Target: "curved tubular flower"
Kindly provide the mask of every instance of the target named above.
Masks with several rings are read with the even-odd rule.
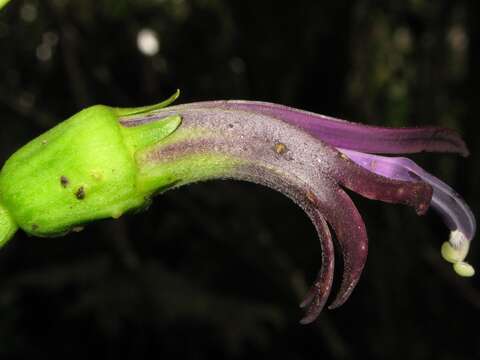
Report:
[[[359,151],[405,152],[424,151],[447,151],[467,154],[467,149],[455,132],[436,128],[395,130],[354,124],[274,104],[239,101],[204,102],[168,107],[179,93],[164,102],[148,107],[126,109],[95,106],[84,110],[34,140],[16,152],[6,163],[0,173],[0,242],[5,243],[19,227],[31,234],[39,236],[61,235],[92,220],[109,217],[116,218],[128,211],[146,207],[154,195],[189,183],[213,179],[238,179],[262,184],[286,194],[305,211],[316,228],[322,247],[322,264],[316,280],[301,305],[307,312],[301,323],[311,323],[322,310],[331,291],[334,267],[334,249],[330,228],[334,231],[343,256],[344,269],[341,287],[329,308],[338,307],[346,301],[359,280],[367,255],[367,235],[363,220],[344,188],[354,191],[368,198],[412,206],[420,216],[426,212],[431,202],[444,216],[449,226],[471,239],[475,230],[473,217],[464,202],[456,201],[456,207],[449,204],[450,199],[459,199],[447,186],[410,163],[404,166],[405,160],[393,160],[395,172],[387,172],[388,165],[376,166],[371,155]],[[456,246],[443,251],[466,276],[465,248]],[[456,237],[451,244],[463,243]],[[372,144],[366,140],[366,133],[370,136]]]

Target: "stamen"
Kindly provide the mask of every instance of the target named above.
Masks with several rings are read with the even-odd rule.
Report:
[[[468,253],[469,249],[470,241],[467,240],[462,233],[457,230],[451,232],[449,241],[442,244],[441,251],[442,257],[447,261],[452,263],[454,271],[459,275],[463,277],[470,277],[474,275],[475,271],[473,267],[469,264],[463,261],[466,257]]]

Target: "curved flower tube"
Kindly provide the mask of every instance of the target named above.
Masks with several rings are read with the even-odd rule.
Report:
[[[431,203],[441,213],[452,230],[471,240],[475,230],[474,219],[464,202],[448,187],[407,160],[377,157],[359,151],[382,152],[448,151],[465,155],[469,152],[457,134],[449,130],[433,128],[397,130],[354,124],[274,104],[239,101],[204,102],[167,107],[178,96],[178,92],[163,103],[154,106],[127,109],[96,106],[84,110],[34,140],[16,152],[5,164],[0,173],[0,243],[5,243],[18,228],[37,236],[61,235],[95,219],[121,216],[124,212],[146,207],[154,195],[189,183],[213,179],[239,179],[262,184],[282,192],[298,204],[309,216],[319,235],[322,248],[322,264],[316,280],[301,305],[307,312],[301,323],[311,323],[323,309],[332,288],[334,264],[334,249],[330,228],[334,231],[343,256],[344,269],[341,287],[329,308],[338,307],[346,301],[359,280],[367,255],[367,235],[363,220],[344,188],[354,191],[368,198],[412,206],[419,215],[424,214]],[[473,270],[463,261],[468,250],[462,244],[466,242],[454,236],[451,247],[442,251],[460,274],[469,275]],[[388,171],[387,161],[393,161],[393,171]]]

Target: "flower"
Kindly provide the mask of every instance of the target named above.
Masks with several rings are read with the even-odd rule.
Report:
[[[367,235],[363,220],[344,188],[351,190],[371,199],[412,206],[420,216],[431,206],[441,214],[451,231],[450,239],[442,248],[442,256],[452,263],[456,272],[465,276],[473,275],[473,268],[464,261],[475,232],[475,219],[465,202],[448,186],[422,169],[409,159],[376,155],[374,153],[393,154],[432,151],[452,152],[467,156],[468,150],[458,134],[451,130],[438,128],[393,129],[362,125],[270,103],[243,101],[217,101],[168,106],[178,97],[178,93],[158,105],[128,109],[95,106],[84,110],[34,140],[11,156],[0,172],[0,243],[5,243],[19,227],[31,234],[39,236],[52,236],[65,233],[93,220],[109,217],[117,218],[127,211],[146,207],[154,195],[194,182],[215,179],[240,179],[266,185],[287,195],[305,211],[312,221],[320,237],[322,249],[322,264],[316,280],[301,305],[307,312],[301,323],[310,323],[320,314],[331,292],[334,266],[334,249],[330,228],[334,231],[343,256],[344,269],[341,287],[329,308],[336,308],[345,302],[358,282],[367,258]]]

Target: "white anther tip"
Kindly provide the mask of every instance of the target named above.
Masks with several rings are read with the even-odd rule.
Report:
[[[453,230],[455,231],[451,231],[449,239],[450,244],[455,248],[459,249],[465,246],[465,244],[468,244],[468,240],[466,236],[462,232],[458,230]]]

